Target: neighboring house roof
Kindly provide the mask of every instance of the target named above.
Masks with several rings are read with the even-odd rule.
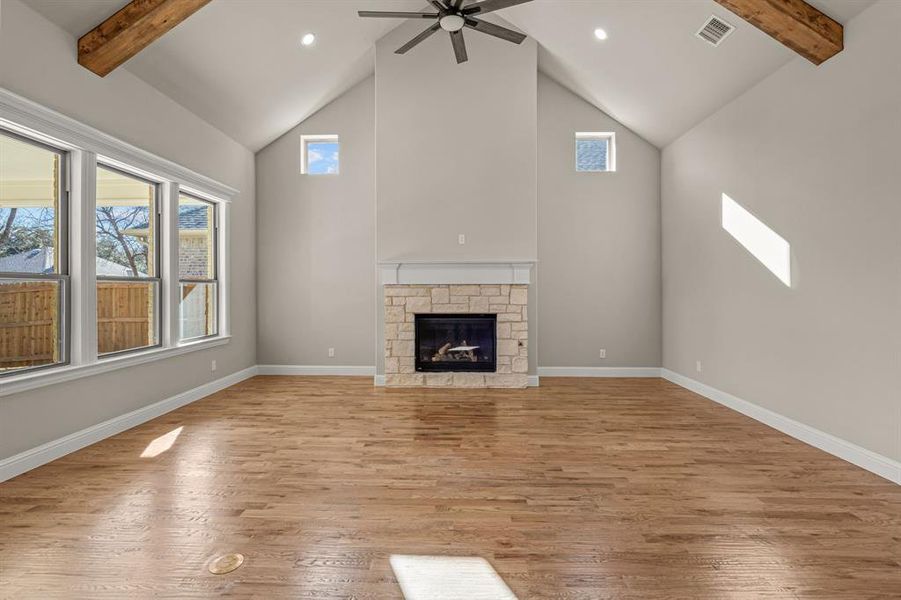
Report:
[[[50,247],[43,247],[4,257],[0,257],[0,272],[17,273],[49,274],[53,272],[54,254],[54,249]],[[130,277],[134,275],[130,268],[97,256],[96,261],[96,275],[101,276]],[[138,272],[138,276],[145,277],[145,273]]]
[[[180,231],[195,231],[199,230],[206,231],[208,227],[208,216],[209,212],[206,206],[185,206],[179,208],[179,219],[178,226]],[[128,233],[132,235],[145,235],[149,228],[149,224],[145,222],[128,229]]]
[[[208,227],[208,216],[209,212],[208,207],[202,206],[187,206],[179,208],[179,228],[191,230],[206,230]]]

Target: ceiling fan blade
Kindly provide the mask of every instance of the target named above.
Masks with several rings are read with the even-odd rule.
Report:
[[[440,24],[437,22],[413,38],[394,52],[397,54],[404,54],[415,46],[429,37],[434,33],[440,29]]]
[[[471,29],[518,44],[525,40],[527,36],[518,32],[512,30],[495,24],[470,17],[466,17],[465,26]]]
[[[463,2],[463,0],[448,0],[449,3],[452,9],[459,10]]]
[[[479,15],[495,11],[528,2],[532,0],[484,0],[482,1],[468,6],[462,10],[464,15]]]
[[[457,63],[459,64],[467,61],[468,59],[465,43],[462,32],[463,31],[456,31],[450,32],[450,35]]]
[[[437,13],[402,12],[385,11],[358,11],[358,16],[363,17],[388,18],[400,18],[423,19],[433,19],[438,17]]]

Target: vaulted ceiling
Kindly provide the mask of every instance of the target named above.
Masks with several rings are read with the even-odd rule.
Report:
[[[539,69],[661,148],[797,55],[710,0],[537,0],[502,11],[502,17],[539,42]],[[401,21],[357,18],[356,10],[421,10],[426,4],[421,0],[215,0],[126,63],[124,67],[255,152],[373,72],[373,44]],[[78,38],[120,8],[126,0],[24,0],[27,4]],[[693,36],[712,13],[735,25],[737,30],[716,49]],[[843,24],[871,4],[873,0],[807,0]],[[318,36],[315,45],[303,48],[298,41],[308,31]],[[606,41],[596,41],[592,31],[600,26],[610,35]],[[448,43],[442,35],[423,43]]]

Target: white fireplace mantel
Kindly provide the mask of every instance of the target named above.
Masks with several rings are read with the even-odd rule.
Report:
[[[530,284],[535,261],[387,261],[379,262],[379,279],[381,285],[401,285],[476,284]]]

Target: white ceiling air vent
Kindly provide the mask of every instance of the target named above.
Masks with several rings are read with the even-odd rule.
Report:
[[[725,21],[717,17],[712,15],[698,31],[696,36],[714,46],[718,46],[724,39],[734,31],[734,27]]]

